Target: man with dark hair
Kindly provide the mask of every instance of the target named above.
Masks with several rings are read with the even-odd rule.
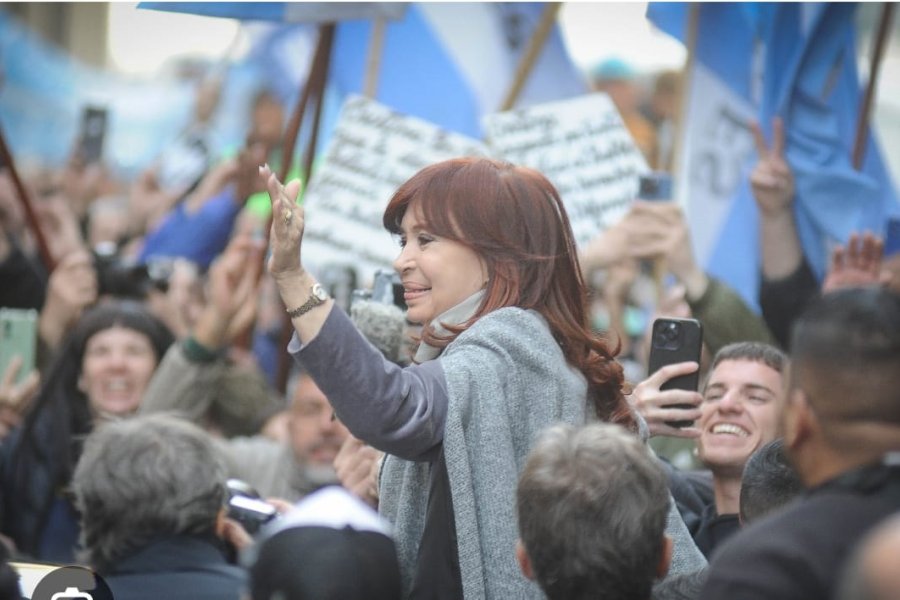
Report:
[[[784,448],[783,440],[779,439],[765,445],[752,454],[744,469],[740,494],[740,519],[743,526],[782,507],[799,496],[804,488],[799,476],[788,461]]]
[[[702,390],[700,417],[696,422],[697,434],[697,457],[712,473],[713,502],[702,507],[696,518],[684,520],[695,522],[692,532],[697,546],[707,557],[740,527],[738,514],[744,466],[755,451],[778,436],[783,405],[783,376],[788,358],[776,347],[760,342],[740,342],[722,347],[716,354]],[[670,475],[676,483],[696,484],[698,480],[676,472]]]
[[[551,600],[572,600],[606,598],[621,600],[649,600],[654,579],[666,575],[671,557],[672,541],[664,534],[669,506],[669,496],[664,472],[643,442],[616,425],[596,423],[579,429],[565,425],[552,427],[543,433],[529,455],[517,487],[517,503],[520,540],[516,552],[523,574],[536,581]]]
[[[837,578],[851,548],[876,523],[900,507],[900,403],[897,395],[900,388],[900,296],[879,288],[855,288],[829,293],[812,304],[795,324],[792,334],[793,353],[784,417],[785,449],[808,491],[803,500],[737,534],[716,552],[702,598],[708,599],[824,599],[833,597]]]
[[[225,530],[225,471],[213,442],[206,433],[190,423],[167,415],[152,415],[108,423],[95,430],[88,438],[73,478],[72,487],[82,519],[82,539],[87,563],[103,576],[117,600],[136,600],[166,598],[171,600],[238,599],[245,582],[244,571],[227,563],[221,538]]]

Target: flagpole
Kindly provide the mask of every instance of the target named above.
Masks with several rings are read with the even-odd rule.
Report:
[[[363,91],[364,95],[368,98],[374,99],[377,92],[377,87],[387,20],[385,16],[381,15],[374,20],[372,34],[370,42],[365,80]]]
[[[869,78],[864,94],[857,122],[855,139],[852,157],[854,169],[860,170],[865,154],[868,125],[875,94],[879,72],[886,44],[890,26],[893,19],[894,3],[885,1],[882,6],[882,12],[876,37],[873,42],[873,48],[870,60]]]
[[[312,168],[324,102],[324,97],[336,25],[333,21],[320,26],[320,35],[311,70],[303,93],[308,92],[308,97],[314,97],[316,105],[310,132],[303,158],[303,171],[305,179],[303,188],[305,193],[312,174]],[[290,356],[286,351],[279,354],[279,361],[276,377],[276,389],[285,393],[290,372],[291,360]],[[280,347],[285,348],[292,337],[294,330],[290,317],[285,313],[283,320]],[[284,176],[281,181],[286,179],[287,168],[283,166]],[[296,140],[296,130],[292,137]]]
[[[686,35],[686,45],[687,55],[680,83],[681,89],[679,94],[675,120],[675,139],[674,146],[671,156],[671,164],[669,170],[674,174],[679,173],[678,169],[683,159],[683,142],[687,121],[687,113],[689,109],[690,79],[693,75],[696,62],[696,48],[699,26],[699,13],[700,7],[698,3],[692,2],[689,6]],[[654,260],[652,264],[653,278],[657,294],[657,302],[661,304],[665,296],[664,278],[667,270],[667,264],[664,256]],[[676,185],[687,185],[684,181],[680,182],[676,181]],[[663,164],[656,167],[665,170]]]
[[[545,43],[551,32],[562,2],[551,2],[545,6],[537,26],[530,39],[527,47],[518,65],[514,80],[501,105],[500,110],[505,111],[511,109],[515,104],[536,62]]]
[[[45,236],[40,226],[38,219],[28,195],[16,169],[13,156],[9,149],[1,127],[0,129],[0,164],[5,165],[8,170],[21,205],[24,210],[27,221],[35,237],[39,255],[48,272],[52,272],[56,265],[55,261],[51,253]]]
[[[675,131],[675,142],[671,157],[671,171],[675,174],[683,158],[683,141],[687,120],[687,113],[689,109],[690,79],[693,75],[696,62],[696,48],[699,26],[699,4],[695,2],[689,5],[688,19],[686,33],[686,47],[687,55],[680,82],[681,88],[678,98],[678,104],[676,112]]]

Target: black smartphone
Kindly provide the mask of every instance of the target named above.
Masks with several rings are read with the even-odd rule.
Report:
[[[82,112],[79,138],[80,142],[80,152],[83,159],[87,164],[99,162],[102,158],[108,121],[108,108],[90,105],[83,107]]]
[[[699,364],[702,344],[702,325],[697,319],[659,318],[654,321],[652,328],[648,370],[651,375],[666,365],[684,362],[693,361]],[[677,389],[697,392],[699,385],[699,370],[693,373],[672,378],[661,386],[660,390]],[[680,428],[692,425],[694,421],[672,421],[665,423],[673,427]],[[672,404],[671,408],[694,408],[690,404]]]
[[[638,199],[649,201],[669,201],[673,199],[673,178],[670,174],[663,172],[653,172],[639,176]]]

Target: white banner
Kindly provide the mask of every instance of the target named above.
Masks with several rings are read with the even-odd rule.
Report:
[[[646,162],[631,138],[611,100],[604,94],[592,94],[572,99],[489,115],[484,118],[484,128],[494,155],[516,164],[533,168],[544,174],[557,188],[566,207],[578,245],[585,245],[597,234],[619,219],[636,196],[639,175],[648,171]]]
[[[420,119],[403,115],[364,97],[352,96],[342,106],[338,122],[323,159],[310,182],[304,201],[307,221],[303,245],[304,260],[314,269],[330,263],[350,264],[356,267],[362,282],[369,282],[376,269],[389,269],[400,248],[382,225],[382,215],[392,195],[400,185],[425,166],[454,157],[488,155],[488,149],[479,141],[447,131]]]
[[[458,156],[492,156],[541,171],[557,187],[568,212],[578,245],[583,245],[622,216],[636,195],[638,175],[648,171],[646,163],[630,137],[616,109],[606,95],[594,94],[574,99],[489,115],[483,119],[490,145],[442,129],[420,119],[403,115],[364,97],[351,97],[343,106],[334,134],[304,197],[307,222],[303,245],[304,261],[314,270],[329,264],[354,265],[363,284],[369,283],[376,269],[389,269],[400,249],[383,227],[382,216],[389,199],[399,186],[426,165]]]

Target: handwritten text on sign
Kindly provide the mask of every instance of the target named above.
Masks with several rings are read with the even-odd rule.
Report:
[[[344,104],[324,158],[310,183],[304,202],[307,218],[303,246],[304,259],[316,266],[331,262],[342,262],[356,265],[364,282],[379,268],[389,268],[400,250],[382,226],[382,215],[389,200],[398,187],[423,167],[453,157],[487,155],[487,149],[478,141],[443,130],[425,121],[397,113],[386,107],[363,97],[351,97]]]
[[[619,219],[636,196],[638,176],[648,170],[645,160],[633,142],[612,102],[604,94],[594,94],[564,101],[551,103],[485,116],[484,126],[493,155],[518,165],[534,168],[547,176],[557,188],[568,212],[577,242],[581,246],[587,244],[591,238]]]

